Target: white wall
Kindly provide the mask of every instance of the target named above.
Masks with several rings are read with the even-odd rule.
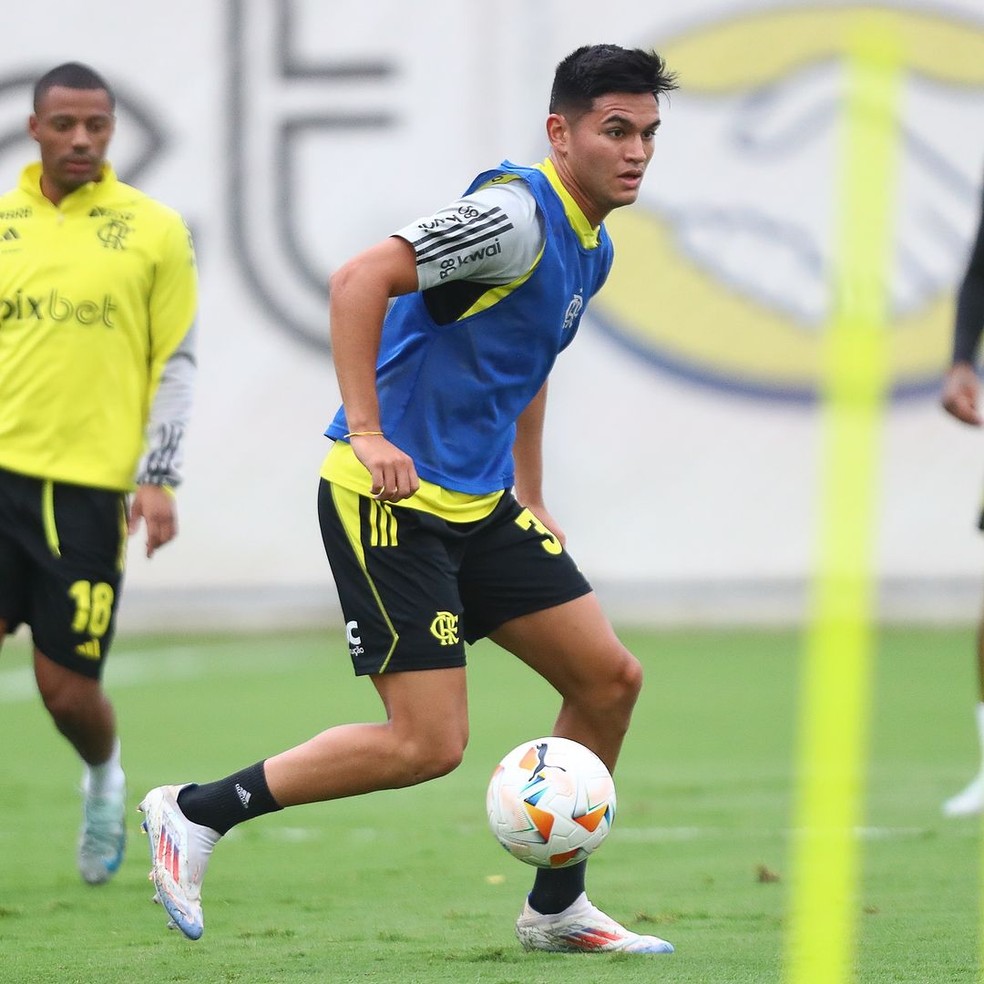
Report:
[[[320,434],[339,402],[330,355],[316,343],[328,333],[323,283],[332,265],[462,191],[474,173],[505,157],[527,163],[546,153],[542,127],[554,64],[578,44],[600,41],[657,46],[681,72],[681,88],[664,107],[664,128],[638,213],[643,230],[611,224],[623,261],[650,232],[664,236],[660,249],[643,251],[644,282],[597,306],[599,316],[622,322],[622,340],[598,321],[588,323],[555,370],[548,419],[548,502],[569,533],[571,549],[617,610],[661,618],[773,618],[799,613],[813,562],[820,417],[813,403],[748,392],[812,385],[811,353],[829,317],[830,291],[824,272],[836,258],[838,120],[842,105],[845,4],[710,2],[638,4],[637,0],[508,0],[496,6],[374,0],[357,6],[321,0],[171,0],[166,4],[50,1],[7,20],[0,80],[0,186],[10,186],[34,147],[20,135],[29,109],[30,79],[62,60],[84,60],[108,76],[122,98],[113,162],[142,188],[180,209],[196,232],[202,276],[200,382],[181,496],[182,537],[149,564],[133,544],[124,619],[136,625],[319,620],[332,615],[334,594],[314,512],[317,470],[328,443]],[[898,134],[899,180],[890,295],[900,335],[908,340],[900,382],[923,393],[889,405],[884,428],[878,558],[889,611],[974,617],[984,552],[973,526],[984,480],[983,436],[944,418],[934,396],[949,334],[950,304],[976,218],[984,152],[984,89],[980,0],[951,0],[945,8],[892,3],[878,8],[902,39],[903,87]],[[661,332],[668,328],[685,373],[668,370]],[[800,262],[775,245],[770,228],[789,233]],[[781,344],[758,337],[764,323],[774,324]],[[959,30],[965,47],[954,53],[949,30]],[[828,29],[832,55],[818,39]]]

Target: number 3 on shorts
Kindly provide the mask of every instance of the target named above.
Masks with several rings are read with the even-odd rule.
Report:
[[[554,534],[526,507],[515,519],[515,523],[523,529],[532,529],[543,536],[541,545],[546,552],[555,555],[563,553],[563,547]]]

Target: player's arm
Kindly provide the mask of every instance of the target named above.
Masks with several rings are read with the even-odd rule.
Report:
[[[195,313],[197,306],[197,277],[193,247],[188,230],[177,216],[173,217],[162,232],[161,251],[149,300],[150,362],[149,394],[151,402],[147,424],[146,450],[138,468],[136,489],[129,510],[129,533],[136,534],[142,522],[146,531],[146,553],[148,557],[178,534],[175,490],[180,483],[184,436],[190,416],[197,370]]]
[[[516,479],[514,493],[518,501],[532,512],[557,538],[562,545],[567,541],[564,533],[545,506],[543,499],[543,460],[542,449],[548,387],[548,382],[544,382],[540,390],[517,419],[513,453]]]
[[[952,363],[944,379],[942,397],[943,406],[953,416],[965,423],[980,426],[982,422],[979,401],[980,382],[976,370],[977,353],[984,324],[984,212],[982,215],[967,269],[958,292]]]
[[[182,481],[184,435],[190,418],[197,370],[196,348],[197,328],[192,325],[182,342],[165,363],[150,411],[146,440],[146,449],[137,472],[136,488],[130,510],[129,526],[131,534],[136,532],[142,520],[146,528],[146,551],[148,556],[175,537],[178,531],[175,491]]]
[[[530,269],[540,250],[542,235],[533,196],[521,187],[482,189],[396,231],[391,237],[350,260],[333,275],[329,283],[332,345],[352,451],[371,473],[373,495],[392,503],[412,495],[420,485],[412,460],[375,431],[382,431],[376,384],[376,373],[383,322],[390,298],[413,292],[446,288],[459,279],[492,285],[506,284]],[[481,249],[496,242],[496,250]]]
[[[333,274],[329,283],[331,337],[334,361],[353,452],[371,474],[373,495],[382,500],[396,502],[413,495],[420,486],[412,459],[389,441],[382,432],[376,382],[376,370],[383,322],[390,298],[416,291],[418,284],[414,249],[405,239],[390,237],[351,259]]]

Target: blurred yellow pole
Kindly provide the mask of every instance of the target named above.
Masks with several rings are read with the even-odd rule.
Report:
[[[802,679],[793,847],[791,912],[786,943],[784,978],[790,984],[838,984],[854,980],[860,862],[857,835],[863,814],[873,650],[873,617],[877,599],[874,571],[883,412],[888,384],[888,328],[894,203],[899,153],[898,120],[901,58],[889,22],[868,11],[852,27],[846,62],[847,92],[839,154],[831,321],[825,334],[817,556]]]

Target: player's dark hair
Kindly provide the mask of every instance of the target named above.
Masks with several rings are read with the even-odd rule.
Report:
[[[33,98],[33,106],[36,113],[43,98],[52,87],[58,86],[72,89],[87,90],[104,90],[108,95],[111,108],[115,109],[115,94],[105,80],[89,66],[76,62],[68,62],[55,67],[39,78],[35,84]]]
[[[666,69],[665,61],[654,51],[639,48],[628,49],[612,44],[583,45],[564,58],[557,66],[550,97],[549,112],[576,115],[589,111],[596,97],[613,92],[643,93],[650,92],[658,99],[660,95],[677,88],[675,75]]]

